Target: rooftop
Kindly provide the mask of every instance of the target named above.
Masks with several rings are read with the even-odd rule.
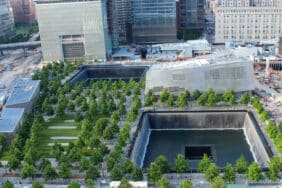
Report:
[[[0,132],[13,132],[17,125],[19,121],[22,117],[24,113],[24,109],[22,108],[4,108],[3,112],[2,110],[2,115],[0,117]]]
[[[26,103],[30,101],[31,100],[35,90],[39,87],[40,81],[38,80],[25,80],[21,79],[17,81],[13,89],[11,94],[6,103],[6,106],[18,104]]]
[[[244,57],[237,56],[232,53],[226,53],[228,52],[225,53],[215,54],[204,56],[203,56],[200,58],[194,58],[189,60],[183,61],[173,62],[158,64],[152,65],[150,69],[149,70],[161,69],[178,68],[182,69],[184,67],[189,68],[193,68],[205,66],[220,64],[227,64],[236,63],[244,61],[246,62],[250,62],[250,60]]]
[[[188,40],[186,43],[190,45],[192,45],[190,46],[194,49],[192,50],[203,50],[203,49],[207,50],[211,50],[211,46],[207,40]]]
[[[176,43],[168,43],[152,45],[152,47],[158,47],[162,49],[163,50],[180,50],[185,48],[190,48],[194,50],[206,50],[210,51],[211,50],[211,46],[208,42],[207,40],[190,40],[186,42]]]
[[[134,56],[134,52],[131,50],[127,48],[122,48],[120,49],[113,54],[112,56],[113,58],[124,57],[130,57]]]

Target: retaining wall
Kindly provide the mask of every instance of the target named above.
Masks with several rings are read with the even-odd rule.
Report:
[[[131,156],[130,156],[132,160],[133,161],[137,164],[136,165],[140,167],[143,166],[143,161],[146,153],[147,143],[148,145],[151,130],[150,127],[149,118],[147,115],[143,115],[137,131],[137,135],[133,149],[131,152]]]
[[[107,79],[117,80],[121,79],[126,80],[132,79],[136,80],[140,80],[148,69],[148,66],[138,66],[112,65],[85,65],[81,67],[81,71],[77,74],[72,77],[70,82],[72,83],[70,84],[74,84],[77,82],[84,80],[109,80]]]
[[[272,152],[270,147],[267,142],[262,132],[258,126],[256,121],[251,112],[248,112],[245,117],[244,127],[246,135],[247,140],[249,141],[249,145],[251,146],[253,154],[255,158],[260,164],[262,168],[267,168],[268,166],[268,160],[269,162],[271,156],[273,156],[273,152]]]
[[[243,126],[246,112],[175,112],[177,113],[163,112],[165,113],[159,112],[161,113],[148,113],[150,126],[151,129],[225,129],[230,128],[235,129],[242,128]]]
[[[189,111],[181,112],[144,112],[142,116],[138,126],[136,139],[132,150],[129,154],[132,160],[140,167],[142,167],[144,158],[146,153],[147,143],[148,145],[151,130],[154,129],[172,130],[179,129],[187,130],[192,129],[244,129],[246,136],[246,138],[250,146],[255,159],[260,164],[262,168],[267,168],[269,159],[273,154],[263,134],[254,118],[252,113],[245,110],[241,110],[237,111],[197,111],[193,112]]]

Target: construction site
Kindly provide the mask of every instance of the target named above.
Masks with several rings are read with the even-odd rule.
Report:
[[[35,48],[37,49],[28,50],[18,49],[6,51],[4,52],[3,56],[0,56],[0,109],[1,109],[13,87],[14,83],[20,78],[30,78],[34,72],[41,69],[43,65],[41,49],[39,48]]]

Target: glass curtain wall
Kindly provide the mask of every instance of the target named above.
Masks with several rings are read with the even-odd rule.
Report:
[[[176,40],[176,0],[131,0],[132,13],[133,31],[133,42],[138,43],[155,43],[168,42],[172,42]]]

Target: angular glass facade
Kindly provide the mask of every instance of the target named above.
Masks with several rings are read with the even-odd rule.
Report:
[[[176,41],[176,0],[131,0],[132,14],[132,20],[133,28],[132,26],[133,38],[133,43],[155,43],[172,42]]]

